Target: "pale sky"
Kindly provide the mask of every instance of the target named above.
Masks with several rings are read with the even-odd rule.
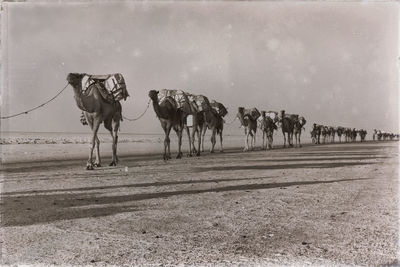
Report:
[[[280,110],[303,115],[307,120],[307,130],[313,122],[326,125],[365,128],[371,134],[373,128],[398,132],[399,11],[397,3],[291,2],[117,2],[111,3],[40,4],[24,3],[7,4],[2,19],[2,45],[8,48],[2,56],[7,80],[3,92],[2,116],[23,111],[41,103],[55,95],[66,83],[66,77],[69,72],[84,72],[92,74],[123,73],[131,96],[127,101],[122,101],[124,116],[137,117],[144,109],[148,101],[148,91],[152,89],[173,88],[205,95],[228,106],[227,122],[237,113],[237,106],[256,107],[262,110]],[[40,110],[2,122],[2,130],[25,131],[88,132],[89,128],[80,124],[80,111],[74,102],[72,89],[68,88],[60,97]],[[123,121],[121,129],[125,133],[161,133],[162,129],[151,107],[143,118],[136,122]],[[239,133],[238,125],[226,127],[227,133]]]

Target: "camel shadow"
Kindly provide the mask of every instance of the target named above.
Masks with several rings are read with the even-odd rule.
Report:
[[[324,158],[316,157],[311,157],[309,158],[301,158],[275,159],[262,159],[246,160],[246,162],[289,162],[308,161],[332,161],[351,160],[359,160],[378,159],[384,159],[389,157],[328,157]]]
[[[318,168],[334,168],[352,166],[360,166],[374,164],[376,163],[371,163],[363,162],[365,163],[357,162],[335,162],[331,163],[306,163],[290,164],[260,165],[243,165],[227,166],[205,167],[198,167],[193,170],[197,172],[224,171],[230,171],[251,170],[265,170],[288,169],[295,169]],[[269,160],[267,159],[263,162],[268,162]]]
[[[128,184],[104,186],[81,187],[75,188],[50,189],[44,190],[15,191],[11,192],[5,192],[1,194],[4,196],[10,196],[24,194],[35,194],[52,193],[78,191],[106,190],[111,189],[124,189],[131,188],[152,187],[159,186],[180,185],[191,184],[212,183],[216,183],[234,181],[244,181],[265,179],[276,178],[272,176],[264,176],[262,177],[237,178],[225,179],[198,180],[167,181],[163,182],[142,183]],[[109,174],[105,174],[104,177],[109,177]]]
[[[4,196],[1,203],[2,211],[2,219],[0,225],[4,227],[11,226],[19,226],[30,225],[82,218],[89,218],[112,215],[120,213],[138,211],[146,207],[141,203],[131,203],[134,202],[152,199],[159,199],[185,195],[193,195],[212,192],[217,193],[235,191],[244,191],[268,189],[296,186],[320,184],[328,184],[342,182],[353,182],[361,180],[367,180],[373,178],[360,178],[356,179],[341,179],[325,181],[306,181],[275,183],[247,184],[213,187],[205,189],[189,190],[182,190],[153,193],[144,193],[123,195],[103,196],[104,192],[88,193],[73,193],[21,195],[17,196]],[[95,205],[106,205],[104,206],[93,206]]]

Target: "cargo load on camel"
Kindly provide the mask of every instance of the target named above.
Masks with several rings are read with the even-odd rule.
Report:
[[[174,101],[173,105],[178,109],[183,107],[184,103],[189,103],[189,100],[186,93],[185,92],[181,90],[171,89],[163,89],[159,91],[158,96],[158,102],[160,103],[163,101],[169,99],[167,98],[172,98]]]
[[[228,112],[227,111],[226,107],[221,103],[214,100],[211,103],[212,108],[214,108],[217,112],[219,115],[223,117],[227,115]]]
[[[189,101],[194,104],[197,111],[200,112],[202,111],[211,109],[211,105],[207,97],[202,95],[198,95],[188,94],[187,93]]]
[[[252,118],[253,120],[257,120],[261,115],[261,113],[259,112],[257,108],[252,108],[250,109],[244,109],[244,116],[248,116]]]
[[[119,73],[114,74],[100,75],[91,75],[87,74],[82,80],[82,89],[84,94],[88,88],[93,85],[97,86],[100,93],[107,102],[112,103],[122,100],[126,100],[129,95],[123,75]]]

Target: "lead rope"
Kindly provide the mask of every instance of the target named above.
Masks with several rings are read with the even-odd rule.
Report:
[[[69,83],[67,83],[64,88],[60,91],[53,97],[47,101],[43,103],[42,104],[28,110],[15,114],[7,116],[2,116],[1,119],[7,119],[19,116],[24,114],[28,114],[28,113],[44,106],[52,101],[56,98],[68,87]]]
[[[225,123],[225,124],[229,125],[233,123],[237,118],[237,115],[231,122]]]
[[[143,113],[138,116],[137,118],[131,119],[124,116],[122,116],[124,120],[125,119],[129,121],[135,121],[139,119],[144,116],[144,115],[147,111],[149,107],[151,100],[150,98],[147,104],[147,106]]]

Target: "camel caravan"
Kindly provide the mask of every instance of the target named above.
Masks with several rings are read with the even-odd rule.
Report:
[[[220,147],[220,152],[223,152],[223,140],[224,118],[228,113],[227,108],[221,103],[214,100],[210,101],[206,96],[193,94],[182,90],[168,89],[150,90],[148,94],[155,113],[165,134],[163,160],[171,159],[170,144],[170,133],[172,129],[176,132],[178,139],[178,153],[176,158],[183,157],[182,144],[183,131],[187,132],[189,144],[188,156],[199,156],[204,151],[205,135],[207,130],[211,130],[211,145],[210,152],[213,153],[219,135]],[[112,138],[112,160],[109,166],[116,166],[118,162],[117,149],[119,127],[123,119],[122,112],[121,100],[125,100],[129,97],[124,78],[120,73],[105,75],[92,75],[84,73],[68,73],[67,80],[74,90],[74,97],[78,108],[82,111],[81,118],[81,123],[90,127],[92,131],[92,135],[89,156],[86,166],[88,170],[101,166],[100,151],[99,152],[100,141],[97,135],[101,122],[110,133]],[[261,110],[261,112],[255,107],[251,108],[239,107],[235,119],[239,120],[245,134],[245,143],[243,151],[255,150],[257,128],[262,132],[262,149],[267,150],[272,149],[274,132],[281,128],[284,139],[283,147],[301,147],[301,134],[305,130],[306,118],[297,114],[289,114],[282,110],[280,112]],[[325,126],[314,123],[311,132],[312,143],[316,144],[327,143],[334,143],[336,134],[341,143],[343,135],[345,142],[354,142],[359,134],[361,142],[365,141],[367,131],[362,129],[358,130],[349,128]],[[388,140],[399,139],[398,135],[374,129],[373,140]],[[93,153],[95,147],[96,158],[93,162]],[[295,146],[293,141],[295,137]]]
[[[374,129],[373,132],[373,141],[376,141],[399,140],[399,134],[389,133],[386,132],[381,130]]]
[[[340,127],[325,126],[314,123],[311,132],[310,131],[312,143],[315,144],[335,143],[335,136],[337,135],[340,143],[342,140],[342,135],[345,143],[351,142],[355,142],[357,138],[357,135],[360,136],[360,142],[365,142],[365,138],[367,134],[367,131],[363,129],[356,130],[355,128],[352,129],[339,126]],[[321,139],[322,136],[322,141]]]

